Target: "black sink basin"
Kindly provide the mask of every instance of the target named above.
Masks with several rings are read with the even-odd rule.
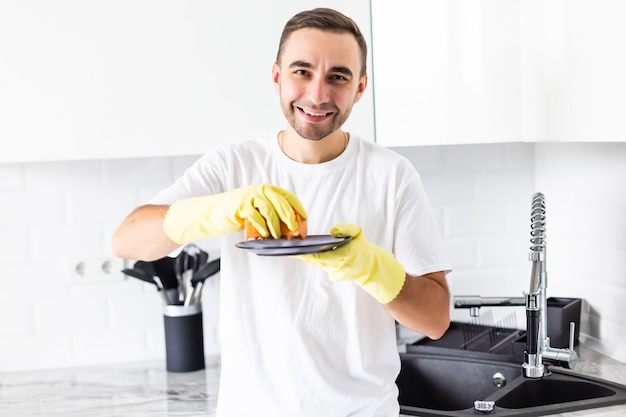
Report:
[[[558,404],[583,400],[592,400],[615,396],[617,394],[616,390],[607,386],[583,380],[580,381],[564,378],[557,373],[549,377],[535,380],[526,380],[498,400],[496,404],[501,407],[513,409],[517,409],[540,406]]]
[[[626,404],[626,387],[618,384],[576,374],[570,371],[553,368],[552,374],[540,379],[526,379],[521,376],[521,364],[502,361],[463,357],[463,351],[458,355],[451,355],[447,352],[441,355],[428,353],[409,353],[401,354],[402,368],[397,380],[399,391],[399,400],[402,414],[428,417],[433,416],[461,416],[476,415],[475,401],[479,401],[478,406],[493,403],[495,416],[536,416],[603,407],[621,404]]]
[[[500,385],[509,383],[521,375],[521,366],[512,364],[433,355],[409,354],[403,354],[401,371],[397,380],[399,391],[399,401],[401,406],[444,411],[462,410],[474,407],[474,401],[483,400],[489,397],[500,389],[493,380],[496,374],[501,381]],[[503,375],[504,380],[498,376]]]

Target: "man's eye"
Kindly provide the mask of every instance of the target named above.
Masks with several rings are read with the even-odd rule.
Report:
[[[308,73],[307,71],[302,69],[299,69],[295,71],[295,74],[303,76],[307,75]]]
[[[348,80],[345,76],[338,74],[330,76],[332,77],[330,78],[335,81],[346,81]]]

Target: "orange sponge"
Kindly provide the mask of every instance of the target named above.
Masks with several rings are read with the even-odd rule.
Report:
[[[286,224],[281,221],[280,226],[281,235],[283,239],[291,240],[295,238],[302,239],[306,238],[307,234],[307,220],[302,220],[300,215],[295,211],[295,214],[298,225],[297,229],[294,231],[289,230]],[[258,232],[250,222],[246,219],[244,223],[244,227],[245,237],[246,240],[259,240],[272,239],[271,234],[269,237],[265,238]]]

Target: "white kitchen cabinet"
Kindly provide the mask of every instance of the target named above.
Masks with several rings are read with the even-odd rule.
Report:
[[[530,141],[592,141],[605,142],[626,141],[626,124],[624,120],[626,109],[626,28],[623,21],[626,16],[626,3],[622,0],[566,0],[555,1],[533,0],[522,3],[527,27],[527,41],[524,45],[525,71],[528,81],[525,88],[524,111],[526,118],[524,126],[524,139]]]
[[[387,146],[454,144],[517,141],[521,140],[522,79],[520,46],[521,28],[519,5],[517,1],[492,0],[488,1],[372,0],[372,19],[376,129],[376,141]]]
[[[626,125],[623,121],[626,109],[626,26],[622,23],[626,15],[626,3],[622,0],[446,0],[439,1],[372,0],[372,23],[374,54],[376,134],[378,143],[390,146],[526,141],[626,141]]]
[[[271,82],[271,67],[276,55],[280,33],[286,20],[298,11],[318,7],[317,1],[274,0],[263,2],[251,0],[218,2],[199,0],[89,0],[3,0],[0,4],[0,137],[3,145],[0,162],[136,157],[170,155],[200,154],[220,144],[237,142],[255,135],[281,128],[285,125],[278,99]],[[352,132],[374,138],[372,93],[371,89],[355,107],[348,127]],[[361,26],[366,36],[370,37],[370,3],[341,0],[331,6],[354,18]]]

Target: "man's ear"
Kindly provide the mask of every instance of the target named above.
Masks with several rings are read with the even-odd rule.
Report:
[[[368,77],[367,74],[366,74],[361,77],[361,78],[358,85],[357,92],[354,99],[353,104],[355,104],[359,101],[363,94],[367,86],[368,81]]]
[[[280,93],[280,68],[279,63],[275,62],[272,67],[272,82],[273,82],[276,93]]]

